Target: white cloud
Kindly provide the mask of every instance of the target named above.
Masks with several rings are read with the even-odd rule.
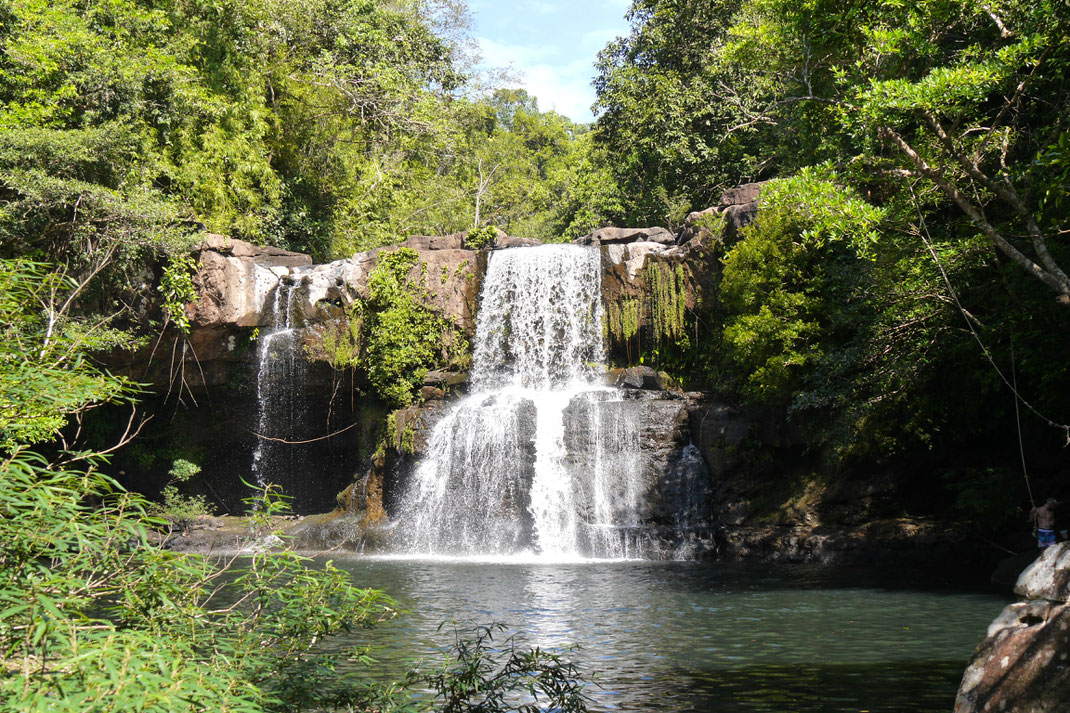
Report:
[[[484,24],[478,40],[484,68],[510,68],[518,79],[510,86],[521,86],[537,98],[541,109],[556,111],[578,122],[588,122],[594,120],[590,108],[596,98],[592,84],[595,73],[596,56],[609,42],[629,31],[624,21],[614,22],[613,15],[621,19],[631,4],[629,0],[601,0],[570,14],[568,21],[559,11],[567,10],[563,0],[518,0],[510,12],[501,7],[485,8]],[[470,4],[474,10],[485,4],[486,0],[473,0]]]
[[[522,70],[527,66],[543,61],[559,54],[559,50],[555,47],[548,45],[533,46],[501,43],[485,37],[480,37],[476,39],[479,44],[484,63],[491,66],[501,66],[512,65]]]
[[[552,2],[548,2],[541,0],[531,0],[527,4],[528,8],[535,12],[543,15],[556,13],[560,7]]]
[[[555,67],[547,65],[536,65],[525,70],[522,84],[527,91],[538,98],[541,111],[553,110],[578,122],[587,122],[593,119],[589,109],[594,100],[594,91],[590,84],[591,78],[586,71],[577,72],[568,67]],[[587,70],[587,64],[583,62],[583,68]]]

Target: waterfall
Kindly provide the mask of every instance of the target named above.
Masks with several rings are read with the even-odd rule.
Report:
[[[292,323],[295,292],[290,285],[279,283],[274,292],[272,303],[272,326],[261,332],[258,339],[257,396],[257,433],[272,438],[293,439],[303,414],[303,402],[297,390],[303,376],[305,360],[300,357],[298,328]],[[252,470],[257,484],[262,487],[270,483],[290,486],[296,465],[294,450],[286,444],[258,437],[253,455]]]
[[[595,248],[567,245],[549,245],[492,252],[480,297],[471,378],[472,393],[455,405],[433,428],[425,456],[413,474],[397,524],[410,553],[444,555],[507,555],[531,553],[547,557],[641,557],[646,553],[639,533],[644,505],[638,417],[623,406],[622,392],[599,384],[603,362],[600,252]]]

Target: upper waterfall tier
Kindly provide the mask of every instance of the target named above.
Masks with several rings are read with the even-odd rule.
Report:
[[[539,247],[497,251],[491,254],[481,296],[481,305],[477,320],[472,381],[475,390],[483,391],[512,385],[542,390],[590,380],[596,365],[603,363],[600,251],[596,248],[568,245],[547,245]]]

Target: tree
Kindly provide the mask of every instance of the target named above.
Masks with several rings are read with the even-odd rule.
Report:
[[[735,107],[739,118],[730,133],[763,124],[798,130],[812,113],[840,126],[841,139],[825,139],[826,148],[838,146],[839,161],[863,158],[870,175],[893,191],[916,192],[926,204],[932,191],[953,204],[1012,262],[1054,291],[1059,302],[1070,305],[1070,283],[1064,269],[1065,251],[1048,240],[1063,233],[1066,219],[1065,188],[1061,139],[1070,98],[1066,88],[1068,11],[1063,2],[867,4],[826,5],[760,0],[748,4],[733,27],[719,59],[723,63],[751,67],[748,94],[736,91],[720,95]]]

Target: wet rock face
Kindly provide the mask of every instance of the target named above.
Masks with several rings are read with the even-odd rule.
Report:
[[[709,476],[702,464],[688,458],[686,452],[690,442],[690,427],[687,400],[675,394],[626,388],[621,392],[594,393],[573,401],[565,412],[565,443],[571,466],[581,473],[602,471],[605,478],[620,478],[623,473],[634,473],[635,483],[618,483],[613,490],[627,492],[637,489],[633,499],[640,504],[640,519],[647,524],[673,526],[684,496],[690,495],[697,501],[689,506],[704,514],[708,511]],[[680,467],[685,460],[689,467]]]
[[[982,713],[1001,711],[1020,713],[1059,713],[1066,711],[1070,694],[1070,594],[1067,585],[1070,580],[1070,543],[1061,543],[1046,549],[1020,576],[1015,591],[1028,599],[1008,605],[989,627],[987,636],[973,656],[965,672],[956,698],[955,713]]]
[[[639,389],[661,391],[671,391],[677,390],[670,376],[665,371],[659,371],[647,366],[633,366],[633,367],[609,369],[606,373],[606,385],[623,388]]]

